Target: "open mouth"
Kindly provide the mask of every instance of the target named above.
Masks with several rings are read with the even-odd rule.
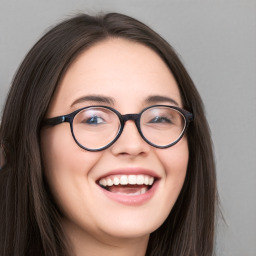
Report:
[[[96,182],[102,187],[102,188],[108,191],[116,194],[120,194],[124,195],[133,196],[144,194],[151,189],[154,184],[156,180],[156,178],[148,175],[144,175],[140,174],[141,175],[113,175],[106,177],[102,178]]]

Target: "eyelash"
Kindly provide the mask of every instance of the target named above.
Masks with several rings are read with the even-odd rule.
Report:
[[[163,116],[155,116],[157,117],[153,117],[155,118],[151,120],[150,123],[154,123],[151,121],[154,121],[156,118],[157,122],[158,120],[162,120],[166,123],[172,123],[171,119],[167,117]],[[161,123],[163,123],[162,121]]]
[[[90,122],[90,120],[94,120],[93,121],[97,118],[98,120],[99,118],[103,120],[104,119],[98,116],[95,115],[91,117],[87,119],[86,119],[84,123],[88,124],[92,124],[88,122]],[[100,124],[105,122],[104,121],[99,123],[98,122],[95,124]],[[92,123],[94,124],[96,123]]]

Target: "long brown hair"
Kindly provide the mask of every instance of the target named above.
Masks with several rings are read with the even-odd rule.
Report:
[[[156,33],[144,24],[123,14],[111,13],[105,15],[93,16],[82,14],[61,23],[53,28],[40,39],[30,51],[25,58],[17,72],[8,95],[3,114],[0,133],[1,153],[0,188],[0,256],[32,255],[59,256],[69,255],[67,243],[60,224],[61,214],[58,210],[52,198],[44,178],[39,139],[40,127],[55,90],[69,66],[79,54],[96,43],[111,37],[118,37],[138,42],[154,50],[168,66],[179,86],[184,108],[194,113],[194,120],[187,131],[187,135],[190,154],[186,178],[181,192],[170,214],[161,227],[151,234],[146,255],[151,256],[165,256],[170,255],[189,256],[213,256],[215,221],[215,216],[217,201],[215,166],[209,129],[205,116],[202,101],[190,77],[172,47]]]

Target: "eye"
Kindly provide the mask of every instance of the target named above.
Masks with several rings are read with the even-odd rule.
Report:
[[[85,120],[84,119],[84,123],[89,124],[96,125],[105,123],[105,121],[100,117],[95,115],[91,117]]]
[[[149,123],[172,123],[172,120],[170,118],[163,116],[157,116],[155,117],[148,122]]]

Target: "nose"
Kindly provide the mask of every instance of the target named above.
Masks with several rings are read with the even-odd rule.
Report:
[[[111,150],[114,155],[119,155],[133,157],[140,155],[144,156],[148,153],[150,149],[150,145],[146,142],[143,139],[139,133],[139,132],[134,121],[132,120],[127,120],[124,127],[123,131],[121,135],[115,143],[111,146]]]

